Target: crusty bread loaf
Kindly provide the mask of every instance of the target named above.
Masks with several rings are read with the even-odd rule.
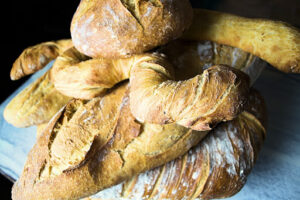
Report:
[[[110,60],[101,58],[97,59],[92,59],[78,52],[75,48],[71,48],[57,58],[51,71],[51,79],[57,89],[62,93],[68,96],[72,96],[77,98],[88,99],[101,95],[106,90],[122,80],[129,78],[130,74],[130,68],[132,67],[134,59],[131,58]],[[157,52],[167,55],[167,59],[172,63],[175,70],[175,80],[185,80],[203,73],[203,70],[211,66],[221,64],[225,64],[241,70],[249,75],[251,80],[251,84],[254,82],[264,68],[266,63],[261,60],[257,57],[243,51],[237,48],[230,47],[225,45],[221,45],[207,41],[197,42],[199,41],[190,41],[176,40],[159,49]]]
[[[157,51],[167,55],[168,58],[175,68],[175,80],[185,80],[203,72],[203,67],[206,68],[221,63],[230,65],[247,73],[251,79],[251,84],[255,81],[266,63],[255,57],[239,49],[207,41],[201,42],[177,40],[161,48]],[[126,63],[125,59],[116,66],[112,68],[108,65],[101,65],[101,70],[95,73],[93,65],[99,62],[95,60],[92,60],[88,57],[76,51],[70,49],[56,59],[62,68],[57,68],[58,71],[71,65],[78,66],[86,68],[85,73],[78,71],[78,75],[71,67],[61,73],[57,76],[57,80],[62,80],[61,84],[57,83],[57,87],[61,90],[68,90],[67,94],[76,95],[79,89],[82,96],[87,97],[92,93],[92,96],[101,95],[109,88],[113,87],[114,83],[119,82],[129,75],[124,72],[129,71],[126,67],[130,67],[130,64]],[[5,114],[7,121],[20,127],[35,125],[42,123],[46,123],[70,98],[63,96],[51,86],[48,79],[49,74],[37,80],[26,89],[16,96],[6,109]],[[31,51],[32,56],[38,57],[41,52],[35,51]],[[93,81],[97,81],[97,77],[106,77],[105,81],[103,80],[93,83]],[[87,82],[80,82],[84,76],[90,77]],[[46,104],[36,103],[36,99],[44,99],[37,102],[47,102]],[[24,109],[31,111],[31,114],[25,113]],[[20,107],[26,99],[26,106]],[[107,76],[107,74],[116,74],[113,76]],[[77,81],[77,84],[70,84],[72,83]],[[101,83],[102,88],[98,87]],[[72,79],[70,82],[67,78]]]
[[[3,115],[5,120],[9,123],[17,127],[26,127],[39,124],[46,123],[51,119],[56,112],[68,102],[71,98],[63,95],[56,90],[54,86],[50,81],[48,71],[45,74],[36,80],[12,99],[5,108]]]
[[[199,132],[191,130],[175,124],[164,125],[164,126],[152,124],[139,124],[131,114],[129,108],[128,87],[126,83],[115,88],[102,98],[101,97],[95,98],[86,103],[80,100],[75,100],[70,103],[51,120],[33,148],[30,152],[22,174],[19,180],[13,185],[12,195],[13,199],[76,199],[93,194],[103,189],[119,183],[137,174],[163,164],[180,156],[187,152],[191,147],[195,145],[205,136],[207,132]]]
[[[243,73],[233,68],[222,65],[217,65],[203,71],[203,73],[185,81],[175,81],[175,79],[172,66],[163,55],[154,53],[152,54],[142,54],[123,59],[93,59],[82,62],[78,62],[78,53],[75,48],[71,48],[56,60],[51,71],[51,79],[57,90],[66,95],[75,95],[72,97],[88,99],[103,92],[103,88],[112,86],[124,79],[130,79],[131,89],[130,93],[131,105],[131,112],[139,121],[158,124],[166,124],[175,122],[183,126],[191,128],[198,131],[208,130],[220,121],[232,120],[242,109],[248,95],[249,83],[248,77]]]
[[[216,128],[209,132],[205,139],[183,156],[164,165],[136,176],[127,181],[102,191],[86,199],[112,200],[123,199],[131,200],[142,199],[170,199],[175,200],[200,198],[201,199],[210,199],[230,197],[236,193],[243,187],[252,168],[257,158],[266,134],[265,130],[266,120],[266,109],[263,99],[256,91],[252,90],[250,97],[248,108],[235,119],[231,121],[220,124]]]
[[[214,129],[208,133],[207,137],[183,156],[162,166],[133,177],[129,180],[100,192],[86,199],[113,200],[121,199],[121,198],[130,200],[137,199],[174,199],[174,200],[199,198],[204,199],[208,199],[223,198],[231,196],[238,192],[246,183],[247,177],[253,167],[265,137],[266,111],[263,99],[256,91],[252,90],[248,108],[235,119],[232,121],[220,124]]]
[[[192,24],[190,28],[186,33],[183,38],[190,40],[207,40],[240,48],[245,51],[257,56],[265,60],[278,69],[285,72],[291,72],[300,73],[300,30],[283,22],[275,21],[264,19],[253,19],[241,17],[230,14],[201,9],[194,9],[194,14],[195,16]]]
[[[72,41],[69,39],[64,39],[66,40],[61,40],[48,42],[44,42],[30,47],[26,48],[16,60],[13,65],[12,69],[11,70],[10,76],[12,80],[16,80],[33,73],[41,69],[63,52],[67,49],[73,46]]]
[[[71,25],[71,33],[74,46],[81,52],[91,57],[95,57],[115,58],[124,57],[131,54],[142,53],[153,48],[164,44],[181,36],[184,30],[188,28],[192,21],[193,10],[188,0],[171,0],[173,1],[153,0],[82,0],[79,5],[76,12],[73,17]]]

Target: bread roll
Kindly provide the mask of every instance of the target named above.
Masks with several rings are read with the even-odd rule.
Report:
[[[118,58],[147,51],[153,48],[167,43],[181,36],[184,31],[188,28],[192,21],[193,10],[188,0],[174,0],[170,1],[156,0],[145,1],[137,0],[82,0],[79,5],[76,12],[73,17],[71,25],[71,33],[74,46],[81,52],[91,57],[96,58],[102,57],[109,58]]]

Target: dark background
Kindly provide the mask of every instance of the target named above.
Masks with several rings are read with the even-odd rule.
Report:
[[[45,0],[41,1],[31,0],[17,2],[13,1],[2,3],[2,25],[1,31],[4,36],[2,39],[2,55],[1,59],[2,63],[0,77],[1,84],[0,102],[4,101],[14,90],[24,82],[27,78],[16,81],[11,81],[9,77],[10,69],[14,61],[24,48],[46,41],[55,40],[65,38],[70,38],[70,33],[69,28],[72,17],[80,0],[71,1],[55,0]],[[194,7],[199,7],[229,12],[249,17],[262,17],[286,21],[296,26],[300,27],[300,0],[214,0],[191,0]],[[10,191],[13,183],[3,176],[0,176],[0,183],[3,189],[1,195],[2,199],[10,199]]]

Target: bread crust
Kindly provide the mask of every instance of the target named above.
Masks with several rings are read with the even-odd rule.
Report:
[[[203,73],[187,80],[179,81],[174,81],[174,68],[167,60],[164,55],[155,53],[135,55],[129,58],[121,59],[91,59],[81,63],[77,58],[80,56],[67,56],[81,54],[74,49],[69,49],[69,53],[58,58],[51,70],[51,77],[56,89],[67,95],[74,95],[75,98],[91,98],[103,91],[105,88],[110,87],[121,81],[129,78],[131,86],[130,97],[132,103],[131,110],[132,114],[141,122],[145,122],[159,124],[177,123],[186,127],[201,131],[210,130],[213,126],[221,121],[225,121],[233,119],[243,109],[249,90],[249,80],[248,76],[236,69],[223,65],[217,65],[203,71]]]
[[[17,127],[26,127],[46,123],[54,116],[56,112],[64,106],[71,98],[64,95],[57,91],[54,86],[50,81],[49,72],[46,72],[45,74],[36,80],[12,99],[5,108],[3,115],[5,120],[9,123]]]
[[[237,193],[244,185],[250,172],[253,167],[266,135],[266,108],[263,99],[257,91],[252,89],[249,103],[245,111],[236,118],[234,120],[220,124],[207,135],[198,145],[191,149],[184,155],[164,165],[135,176],[128,180],[120,184],[102,191],[86,199],[92,200],[143,199],[172,199],[176,200],[185,199],[193,199],[197,198],[204,199],[216,199],[229,197]]]
[[[240,70],[247,74],[250,78],[250,86],[254,83],[260,74],[267,64],[267,63],[257,57],[238,48],[235,48],[230,46],[224,45],[209,41],[195,41],[179,39],[171,42],[166,45],[159,48],[157,52],[165,54],[172,65],[173,65],[175,74],[175,81],[181,81],[186,80],[199,74],[202,74],[204,70],[212,66],[222,64],[227,65]]]
[[[32,74],[46,66],[51,60],[53,60],[59,55],[67,49],[73,46],[72,41],[69,39],[63,39],[61,40],[55,41],[45,42],[26,48],[16,60],[13,65],[10,74],[11,79],[13,80],[17,80],[27,75],[28,75]]]
[[[291,73],[289,72],[300,73],[300,31],[295,27],[283,22],[264,19],[252,19],[215,11],[200,9],[194,9],[194,14],[195,16],[192,24],[190,28],[183,37],[184,38],[190,40],[198,40],[196,41],[206,40],[213,41],[220,44],[224,44],[242,49],[243,50],[259,57],[271,64],[271,65],[284,72]]]
[[[82,0],[79,5],[76,12],[73,17],[71,25],[71,33],[73,42],[76,48],[81,52],[91,57],[96,58],[102,57],[107,58],[118,58],[147,51],[153,48],[164,44],[181,36],[184,31],[188,28],[192,21],[193,10],[188,0],[171,0],[173,1],[152,0]]]
[[[76,199],[94,194],[98,191],[121,182],[129,178],[134,175],[161,165],[182,155],[195,145],[205,136],[207,132],[198,132],[173,124],[163,126],[151,124],[141,124],[136,121],[129,111],[128,91],[127,83],[113,90],[105,96],[93,99],[87,103],[77,100],[70,103],[51,120],[45,130],[39,138],[36,144],[30,152],[22,174],[19,180],[13,185],[12,195],[13,199]]]
[[[135,65],[133,65],[130,76],[131,92],[130,90],[131,111],[138,121],[159,124],[176,123],[189,128],[200,131],[209,130],[221,121],[227,121],[232,119],[238,115],[242,110],[248,96],[249,88],[249,80],[248,76],[240,71],[225,65],[216,65],[204,70],[202,74],[183,81],[175,81],[171,66],[167,61],[160,56],[154,55],[138,59]]]

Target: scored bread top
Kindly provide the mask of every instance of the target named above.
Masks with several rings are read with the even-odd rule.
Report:
[[[142,124],[136,121],[129,111],[128,84],[124,83],[113,89],[106,96],[92,99],[86,103],[80,100],[73,100],[53,118],[39,138],[36,144],[30,152],[22,174],[20,178],[15,184],[12,191],[13,199],[76,199],[94,194],[100,190],[119,183],[137,174],[163,164],[182,155],[195,145],[205,136],[207,132],[199,132],[191,130],[175,124],[164,125],[164,126],[152,124]]]
[[[245,111],[232,121],[222,123],[212,130],[208,134],[198,145],[191,149],[184,155],[164,165],[135,176],[128,180],[120,184],[104,190],[88,198],[90,200],[112,200],[125,199],[129,200],[142,199],[172,199],[176,200],[185,199],[193,199],[197,198],[204,199],[216,199],[229,197],[237,193],[244,185],[250,172],[253,167],[266,136],[266,108],[262,96],[256,91],[252,89],[250,97],[249,103]]]
[[[179,38],[192,22],[193,11],[189,1],[187,0],[127,0],[82,0],[79,5],[76,12],[73,17],[71,25],[71,33],[74,46],[81,52],[91,57],[117,58],[127,56],[133,54],[142,53],[153,48],[167,43],[172,40]]]

